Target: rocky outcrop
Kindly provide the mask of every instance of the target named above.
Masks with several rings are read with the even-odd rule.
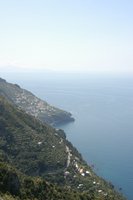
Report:
[[[12,168],[8,168],[5,164],[1,163],[0,164],[0,175],[1,173],[0,180],[0,190],[1,192],[5,192],[9,191],[12,195],[17,195],[19,193],[20,185],[19,179],[15,171],[14,172]]]

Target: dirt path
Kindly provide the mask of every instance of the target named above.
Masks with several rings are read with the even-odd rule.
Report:
[[[71,160],[71,155],[70,150],[68,146],[66,146],[66,151],[68,155],[66,168],[68,168],[70,164]]]

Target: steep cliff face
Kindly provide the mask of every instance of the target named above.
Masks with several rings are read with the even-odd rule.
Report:
[[[41,189],[42,195],[46,193],[43,178],[49,182],[58,184],[61,187],[67,187],[67,192],[65,193],[69,196],[69,191],[71,195],[71,191],[69,189],[75,190],[79,195],[68,199],[81,199],[96,200],[123,200],[124,198],[118,193],[114,189],[111,184],[98,177],[83,159],[79,152],[75,149],[69,141],[67,141],[64,133],[62,130],[58,130],[46,124],[42,123],[35,118],[18,109],[11,104],[6,101],[4,97],[0,97],[0,162],[5,162],[16,167],[15,168],[26,176],[31,176],[34,178],[35,182],[33,180],[29,180],[26,184],[30,184],[31,190],[26,190],[29,188],[24,186],[23,191],[27,195],[32,195],[33,190],[35,195],[32,199],[42,199],[42,196],[36,196]],[[11,173],[11,176],[2,176],[3,173],[8,173],[3,169],[6,167],[2,167],[0,174],[0,179],[2,178],[1,184],[5,183],[6,185],[7,191],[4,191],[5,185],[0,187],[0,192],[5,193],[8,191],[11,194],[17,195],[21,198],[19,194],[21,186],[21,181],[15,173]],[[40,189],[37,190],[38,186],[35,183],[38,179],[39,176],[41,178],[41,182]],[[58,198],[58,194],[56,199],[66,199],[65,196]],[[15,190],[12,191],[11,186],[14,186]],[[83,192],[86,196],[82,197]],[[59,195],[63,195],[60,191]]]
[[[21,88],[20,86],[16,84],[12,84],[7,82],[4,79],[0,78],[0,95],[2,95],[8,99],[8,100],[19,108],[23,110],[27,113],[39,119],[43,122],[45,122],[54,125],[74,121],[74,119],[71,114],[71,113],[64,111],[48,104],[47,102],[40,99],[30,92],[26,90]]]

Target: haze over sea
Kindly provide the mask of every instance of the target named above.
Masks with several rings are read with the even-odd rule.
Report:
[[[38,76],[26,76],[22,78],[18,76],[14,77],[5,77],[8,81],[17,82],[21,86],[31,91],[41,98],[56,106],[71,112],[75,118],[75,122],[65,125],[60,126],[60,128],[64,129],[67,135],[67,137],[80,152],[88,163],[95,166],[94,169],[97,173],[99,175],[112,182],[117,189],[122,188],[122,192],[127,196],[129,200],[133,200],[133,154],[132,156],[133,149],[133,78],[130,76],[113,76],[89,75],[51,74],[50,76],[46,74],[42,74]]]

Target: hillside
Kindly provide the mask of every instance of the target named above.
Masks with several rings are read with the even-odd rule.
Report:
[[[39,176],[43,182],[45,180],[54,184],[58,184],[58,186],[68,188],[76,191],[81,194],[84,192],[88,199],[95,200],[97,199],[102,200],[122,200],[124,199],[119,193],[115,191],[113,185],[105,181],[101,178],[97,176],[82,158],[82,157],[78,152],[72,145],[71,143],[66,140],[65,133],[61,130],[57,130],[46,124],[42,124],[41,122],[10,104],[2,97],[0,97],[0,151],[1,159],[2,163],[8,163],[8,165],[12,165],[19,171],[26,176],[32,176],[36,183]],[[40,197],[36,197],[36,199],[43,199]],[[84,199],[81,197],[77,197],[77,199]],[[65,197],[61,197],[60,199],[65,199]],[[42,188],[42,192],[44,192],[43,187]],[[8,180],[7,182],[4,184],[8,184]],[[23,189],[25,192],[26,188]],[[2,171],[1,176],[2,177]],[[34,189],[34,183],[33,186]]]
[[[19,199],[26,200],[30,200],[28,199],[37,200],[43,200],[41,199],[50,200],[62,200],[60,199],[69,200],[81,200],[79,199],[86,200],[90,200],[90,198],[87,194],[82,192],[82,193],[75,191],[66,187],[60,187],[56,185],[49,183],[43,179],[39,178],[33,178],[25,175],[19,172],[17,169],[10,165],[5,162],[0,162],[0,200],[16,200],[14,199],[21,200]]]
[[[54,125],[74,121],[74,118],[72,118],[71,113],[64,111],[48,104],[47,102],[40,99],[30,92],[26,90],[21,88],[19,85],[15,84],[8,83],[7,81],[1,78],[0,79],[0,95],[4,96],[9,102],[14,104],[15,105],[19,108],[23,110],[27,113],[39,119],[43,122],[45,122]]]

